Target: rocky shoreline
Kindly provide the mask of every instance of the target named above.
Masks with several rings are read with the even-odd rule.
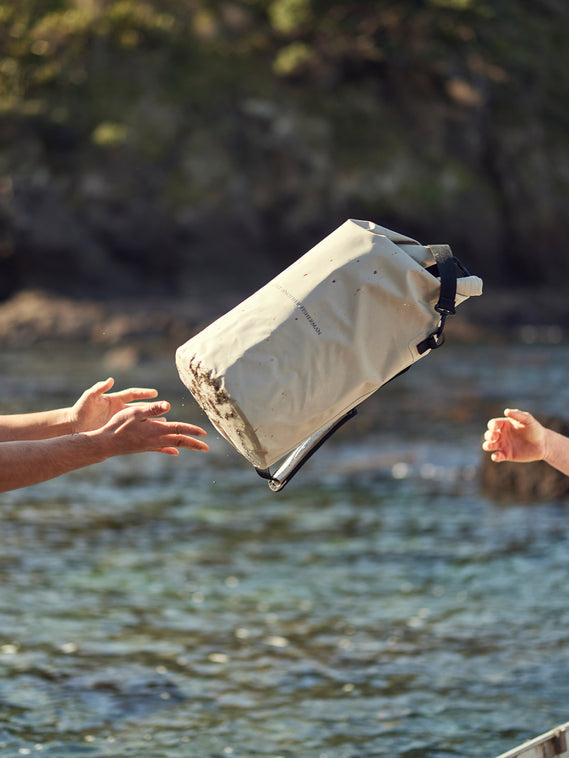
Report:
[[[235,305],[249,293],[227,291],[214,298],[194,298],[186,300],[165,297],[136,299],[78,300],[39,290],[23,290],[0,305],[0,347],[15,348],[55,342],[79,343],[108,348],[139,344],[144,341],[152,343],[179,344]],[[447,335],[460,341],[488,341],[563,342],[569,332],[569,303],[565,297],[548,291],[499,290],[486,293],[481,298],[462,306],[459,312],[447,322]]]
[[[38,290],[23,290],[0,305],[0,346],[15,348],[55,342],[80,343],[106,347],[119,346],[142,340],[163,340],[170,343],[186,339],[240,299],[229,295],[219,298],[216,304],[194,300],[189,302],[164,298],[121,299],[115,300],[75,299]]]

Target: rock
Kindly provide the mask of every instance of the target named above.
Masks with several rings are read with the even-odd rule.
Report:
[[[38,290],[24,290],[0,306],[0,344],[12,346],[25,346],[47,339],[62,339],[91,340],[93,324],[104,320],[105,309],[101,304],[73,301],[65,298],[53,296]]]
[[[134,343],[157,342],[166,348],[180,344],[242,299],[243,294],[225,292],[222,296],[207,299],[163,297],[159,298],[140,297],[128,299],[90,300],[76,299],[38,290],[23,290],[0,305],[0,346],[24,347],[39,343],[63,341],[89,344],[109,349],[109,360],[125,364],[138,358],[129,352]],[[121,353],[122,347],[129,349]]]

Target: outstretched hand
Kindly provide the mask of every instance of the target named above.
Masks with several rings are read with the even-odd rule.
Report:
[[[159,452],[171,455],[179,455],[179,448],[208,451],[208,444],[194,437],[205,437],[207,432],[198,426],[182,422],[170,422],[163,418],[157,418],[170,410],[170,405],[166,400],[152,403],[140,403],[126,407],[114,415],[99,431],[108,449],[108,455],[123,455],[144,452]]]
[[[91,431],[102,427],[116,414],[136,401],[140,402],[157,397],[157,390],[148,388],[131,388],[112,393],[108,391],[114,386],[114,378],[108,378],[107,380],[98,382],[90,388],[84,391],[77,401],[69,410],[71,429],[76,433]]]
[[[86,390],[72,407],[28,414],[16,414],[0,417],[0,492],[29,486],[105,460],[113,456],[155,451],[177,456],[180,448],[207,451],[209,446],[199,438],[207,436],[205,430],[193,424],[169,421],[162,417],[172,406],[166,401],[147,402],[158,395],[155,389],[134,388],[112,393],[113,379],[109,378]]]
[[[104,441],[108,455],[121,455],[151,451],[156,451],[172,455],[178,455],[181,448],[205,451],[209,449],[207,443],[195,438],[207,436],[205,430],[198,426],[182,422],[170,422],[163,418],[157,418],[168,412],[171,406],[167,401],[144,402],[156,397],[158,393],[155,389],[145,388],[132,388],[110,393],[115,381],[111,378],[99,382],[83,392],[79,399],[69,410],[71,429],[76,433],[97,432]]]
[[[546,429],[528,412],[515,409],[506,409],[504,412],[505,418],[495,418],[490,420],[484,436],[483,449],[492,453],[491,459],[496,462],[510,461],[521,462],[529,462],[543,459],[546,453],[545,446]]]

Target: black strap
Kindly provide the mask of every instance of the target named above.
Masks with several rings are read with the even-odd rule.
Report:
[[[455,305],[456,293],[456,284],[457,276],[454,256],[452,254],[451,248],[447,245],[432,245],[427,246],[436,262],[441,283],[440,290],[439,300],[435,308],[436,312],[454,315],[456,311]]]
[[[446,245],[429,245],[428,248],[431,252],[435,261],[438,275],[440,279],[440,290],[439,299],[435,307],[441,318],[437,329],[416,346],[421,356],[429,349],[435,349],[444,344],[444,336],[443,331],[447,316],[456,314],[455,301],[456,297],[457,261],[452,254],[450,246]]]

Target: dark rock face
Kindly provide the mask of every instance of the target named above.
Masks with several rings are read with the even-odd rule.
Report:
[[[341,127],[322,116],[305,117],[282,106],[264,126],[270,132],[289,127],[288,138],[255,142],[257,132],[248,128],[248,114],[233,115],[230,127],[241,135],[233,146],[211,140],[201,146],[197,161],[194,133],[181,141],[179,165],[170,168],[144,161],[138,154],[119,150],[116,163],[109,154],[99,163],[98,150],[75,149],[73,162],[64,168],[47,166],[40,154],[27,169],[13,164],[0,198],[0,298],[21,289],[38,287],[70,295],[191,294],[216,290],[233,280],[253,290],[350,217],[368,219],[429,243],[446,242],[478,274],[495,283],[554,284],[569,274],[569,257],[561,255],[558,241],[568,237],[568,220],[557,199],[549,201],[558,174],[569,174],[569,148],[555,166],[539,144],[530,146],[523,157],[541,165],[542,180],[513,166],[497,175],[486,170],[483,157],[469,149],[467,135],[471,125],[464,125],[464,142],[452,155],[443,143],[437,155],[416,152],[416,136],[400,133],[400,144],[379,144],[367,155],[357,155],[348,163],[336,153],[334,131]],[[499,137],[505,151],[509,139],[507,130]],[[440,120],[441,134],[449,128],[448,121]],[[496,162],[507,160],[497,149]]]

